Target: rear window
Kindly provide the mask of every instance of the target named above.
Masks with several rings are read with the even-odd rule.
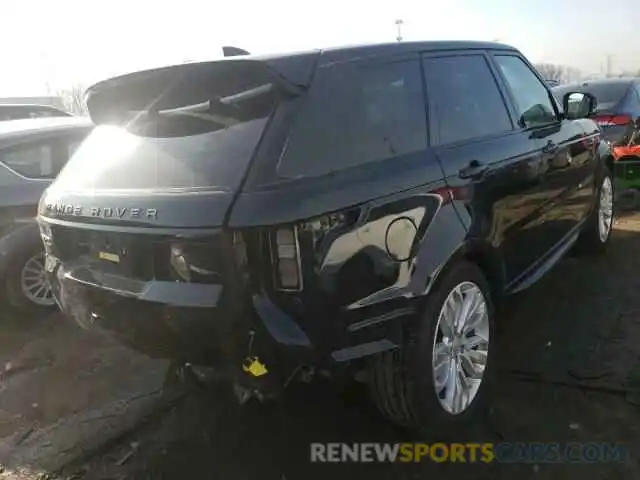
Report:
[[[273,84],[262,84],[250,89],[236,91],[223,97],[214,94],[194,100],[192,95],[186,105],[175,104],[170,110],[150,111],[130,111],[123,114],[128,120],[125,125],[99,125],[77,149],[59,176],[55,186],[70,189],[190,189],[209,188],[221,190],[233,190],[241,181],[270,116],[277,103],[278,94]]]
[[[628,90],[630,85],[627,81],[623,83],[596,83],[577,86],[569,86],[557,87],[553,89],[554,96],[561,102],[565,94],[571,92],[585,92],[590,93],[596,97],[599,110],[614,108],[623,98]]]

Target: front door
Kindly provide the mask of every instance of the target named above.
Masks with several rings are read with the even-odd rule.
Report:
[[[538,240],[544,233],[544,223],[540,219],[551,196],[544,181],[544,161],[539,143],[529,133],[515,125],[488,57],[483,53],[448,52],[439,54],[430,54],[422,57],[428,94],[431,140],[442,166],[448,184],[459,198],[460,214],[469,226],[471,236],[488,240],[504,259],[507,281],[514,281],[545,253],[544,243]]]
[[[514,54],[494,54],[493,58],[510,94],[518,127],[530,134],[542,153],[543,183],[551,200],[539,218],[544,226],[539,229],[544,232],[537,240],[546,252],[558,246],[574,231],[584,217],[589,207],[587,196],[582,194],[586,185],[582,178],[592,162],[593,155],[585,139],[585,133],[579,122],[562,119],[545,84],[522,57]]]

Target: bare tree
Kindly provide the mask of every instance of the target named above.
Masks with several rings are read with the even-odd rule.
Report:
[[[79,84],[75,84],[70,87],[58,91],[58,95],[62,100],[66,110],[76,115],[83,115],[87,114],[87,108],[84,96],[86,88]]]
[[[581,76],[580,70],[564,65],[548,63],[540,63],[535,66],[544,79],[565,83],[578,80]]]

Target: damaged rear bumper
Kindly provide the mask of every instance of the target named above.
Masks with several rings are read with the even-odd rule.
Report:
[[[321,357],[307,335],[293,319],[271,302],[267,295],[240,292],[230,286],[156,281],[142,282],[92,269],[84,265],[63,264],[50,254],[45,265],[54,296],[63,313],[85,329],[105,333],[133,349],[155,358],[171,359],[176,362],[215,367],[231,376],[245,380],[251,376],[251,383],[270,384],[269,389],[277,389],[299,366],[323,363]],[[268,382],[258,370],[249,368],[252,359],[265,366],[270,375]]]

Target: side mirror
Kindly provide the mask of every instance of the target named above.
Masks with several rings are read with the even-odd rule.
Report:
[[[591,115],[596,111],[597,103],[596,99],[592,94],[584,92],[570,92],[564,95],[562,103],[565,117],[568,119],[576,119],[589,117]]]

